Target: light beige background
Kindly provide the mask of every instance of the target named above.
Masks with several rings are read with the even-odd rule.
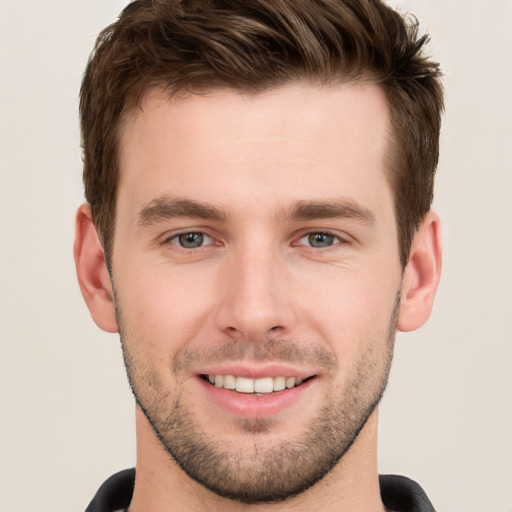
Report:
[[[124,0],[0,0],[0,511],[82,511],[104,478],[135,463],[133,401],[126,382],[117,336],[102,334],[91,321],[76,284],[72,259],[73,217],[82,196],[77,100],[81,75],[97,32],[116,18]],[[415,13],[433,36],[432,50],[446,73],[447,108],[442,137],[442,155],[438,174],[436,207],[444,219],[445,256],[443,277],[434,313],[428,325],[416,333],[399,336],[391,383],[381,409],[380,470],[414,477],[425,487],[439,512],[512,512],[512,30],[512,0],[406,0],[393,3]]]

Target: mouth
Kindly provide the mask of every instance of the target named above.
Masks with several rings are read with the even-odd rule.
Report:
[[[315,377],[314,375],[305,378],[299,377],[288,377],[282,376],[272,377],[271,376],[253,379],[247,377],[231,375],[224,375],[204,374],[199,376],[211,385],[220,388],[242,394],[260,396],[273,394],[298,387],[302,385]]]
[[[312,368],[308,370],[303,368],[276,363],[253,365],[235,363],[219,364],[215,366],[205,367],[196,372],[192,381],[197,383],[202,391],[200,395],[206,407],[218,407],[232,417],[241,418],[276,418],[290,408],[297,411],[302,411],[303,406],[308,408],[318,394],[319,384],[322,380],[321,375]]]

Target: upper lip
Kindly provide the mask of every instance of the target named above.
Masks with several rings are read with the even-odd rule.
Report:
[[[287,365],[280,363],[268,363],[256,365],[249,365],[246,363],[226,363],[224,364],[207,365],[197,369],[193,373],[197,375],[230,375],[255,379],[267,377],[299,377],[304,379],[316,375],[316,371],[309,369],[301,368],[297,366]]]

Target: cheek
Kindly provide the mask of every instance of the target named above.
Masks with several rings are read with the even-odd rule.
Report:
[[[371,344],[382,344],[388,339],[400,284],[398,274],[395,280],[379,278],[375,273],[357,271],[353,269],[331,269],[329,273],[316,281],[316,285],[308,287],[308,292],[304,294],[303,306],[303,317],[308,319],[309,327],[322,338],[327,341],[338,355],[340,362],[354,359],[353,355]]]
[[[158,264],[146,268],[139,272],[132,272],[134,277],[116,286],[120,301],[123,317],[123,322],[132,334],[138,338],[143,338],[148,348],[164,348],[168,351],[170,346],[176,347],[195,337],[200,329],[205,325],[207,314],[207,298],[212,297],[211,280],[206,279],[204,275],[196,272],[185,272],[175,268],[169,268],[164,264]]]
[[[343,266],[316,264],[283,265],[280,282],[275,283],[279,301],[286,301],[286,308],[294,309],[293,324],[287,326],[291,336],[329,344],[341,359],[354,359],[348,356],[361,350],[361,345],[380,340],[387,335],[399,285],[399,271],[395,281],[372,266],[367,261]],[[147,265],[135,265],[132,261],[128,268],[119,267],[117,274],[124,279],[115,285],[125,324],[131,337],[143,341],[147,355],[154,353],[153,359],[157,357],[167,358],[194,340],[214,340],[219,334],[215,315],[225,295],[224,291],[232,266],[216,264],[170,266],[166,261]]]

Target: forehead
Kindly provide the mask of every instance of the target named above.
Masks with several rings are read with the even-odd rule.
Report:
[[[133,129],[148,129],[152,123],[158,123],[168,131],[169,135],[179,136],[181,141],[201,135],[208,135],[203,140],[213,142],[216,136],[225,137],[226,130],[236,131],[239,136],[252,135],[301,137],[305,140],[310,138],[312,129],[319,132],[326,144],[338,141],[340,136],[363,135],[370,128],[375,142],[379,144],[389,124],[387,100],[382,88],[370,82],[349,83],[327,86],[304,83],[294,83],[256,93],[247,93],[226,89],[217,89],[200,94],[181,91],[171,94],[159,88],[152,88],[145,93],[139,107],[129,108],[121,127],[121,154]],[[365,137],[359,137],[360,142],[364,141]],[[207,133],[200,133],[202,127]],[[359,134],[353,132],[359,128]]]
[[[229,90],[216,90],[203,94],[178,93],[171,98],[162,90],[151,90],[145,96],[140,109],[132,112],[121,126],[120,148],[121,166],[120,192],[131,195],[131,199],[139,203],[152,200],[159,191],[186,195],[204,196],[211,202],[212,193],[223,194],[217,185],[223,183],[247,193],[250,188],[256,194],[260,185],[273,183],[276,189],[285,190],[292,195],[295,187],[299,196],[308,190],[311,196],[344,195],[351,192],[350,182],[357,182],[363,173],[369,174],[365,180],[388,187],[384,177],[389,128],[389,114],[384,92],[375,85],[367,83],[350,83],[331,87],[302,84],[293,84],[256,94],[245,94]],[[317,199],[313,197],[293,197],[294,200]]]

